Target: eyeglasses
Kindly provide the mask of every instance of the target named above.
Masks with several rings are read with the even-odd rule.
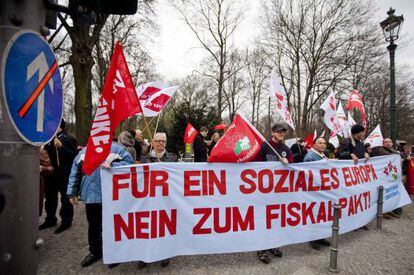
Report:
[[[154,140],[154,142],[159,143],[166,143],[166,140]]]

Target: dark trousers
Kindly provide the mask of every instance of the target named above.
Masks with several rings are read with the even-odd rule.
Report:
[[[88,237],[89,251],[94,255],[100,257],[102,256],[102,203],[92,203],[90,204],[85,204],[86,209],[86,213],[88,224]]]
[[[47,215],[46,217],[46,221],[53,222],[57,221],[56,217],[56,213],[58,204],[58,195],[60,192],[61,200],[61,207],[59,213],[62,220],[62,224],[71,224],[72,222],[74,213],[73,206],[70,202],[67,194],[68,178],[58,178],[50,177],[45,182],[45,210]]]

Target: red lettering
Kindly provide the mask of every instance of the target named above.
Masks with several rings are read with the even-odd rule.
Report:
[[[135,220],[136,238],[143,239],[149,239],[149,233],[147,232],[143,232],[143,229],[147,229],[149,228],[149,224],[148,221],[144,221],[143,219],[151,217],[150,216],[150,212],[148,211],[145,211],[141,212],[135,212]]]
[[[124,220],[120,214],[116,214],[113,216],[114,222],[114,229],[115,241],[120,241],[122,238],[120,233],[124,233],[127,239],[132,239],[134,235],[134,224],[133,213],[128,213],[128,224],[126,224]]]
[[[287,221],[288,225],[293,226],[295,226],[299,224],[301,219],[300,216],[300,214],[298,213],[300,210],[300,204],[295,202],[288,204],[287,210],[288,212],[292,217],[287,218]]]
[[[320,170],[321,186],[321,190],[330,190],[330,187],[326,185],[330,180],[330,179],[328,175],[330,171],[328,170],[330,169],[322,169]]]
[[[264,169],[264,170],[259,171],[258,176],[258,188],[260,192],[265,193],[270,193],[273,189],[273,182],[274,180],[272,171],[268,169]],[[267,187],[265,186],[265,182],[264,177],[267,177]]]
[[[202,215],[202,216],[199,221],[194,227],[193,230],[193,234],[211,234],[211,228],[202,228],[202,227],[208,218],[210,217],[212,210],[211,208],[194,208],[193,210],[193,214],[198,215]]]
[[[129,182],[121,183],[122,181],[131,179],[130,178],[130,174],[117,174],[113,175],[113,181],[112,179],[113,184],[112,193],[112,200],[115,201],[119,200],[119,190],[122,189],[127,189],[129,186]],[[135,173],[135,167],[132,167],[131,169],[131,173]]]
[[[272,220],[276,219],[280,216],[276,213],[273,213],[273,210],[277,210],[280,209],[280,205],[278,204],[274,204],[276,205],[267,205],[266,208],[266,227],[267,229],[271,229],[272,227]]]
[[[242,231],[253,230],[255,229],[254,218],[254,210],[253,206],[249,206],[246,212],[246,214],[244,220],[243,219],[239,210],[238,207],[233,207],[233,230],[234,232],[239,231],[239,229]]]
[[[313,207],[315,206],[316,202],[311,202],[309,206],[307,207],[306,208],[306,203],[302,203],[302,222],[304,226],[305,224],[306,226],[308,217],[310,218],[312,224],[316,223],[315,222],[315,218],[313,212]]]
[[[155,171],[151,171],[150,175],[151,181],[151,182],[150,196],[154,198],[156,189],[157,186],[161,187],[162,191],[162,196],[168,196],[169,192],[169,187],[167,183],[167,181],[169,177],[168,173],[166,171],[162,171],[159,170]]]
[[[276,175],[280,175],[280,177],[275,187],[274,192],[276,193],[280,193],[289,192],[289,188],[287,187],[283,187],[284,184],[289,174],[289,170],[275,170],[274,173]]]
[[[241,180],[247,184],[248,184],[248,186],[244,185],[240,185],[239,188],[240,191],[244,194],[249,194],[253,193],[256,189],[256,183],[251,179],[247,177],[249,176],[253,178],[256,178],[257,176],[255,171],[251,169],[246,169],[248,170],[243,170],[241,174]]]
[[[198,176],[200,175],[200,171],[184,171],[184,196],[201,196],[201,194],[200,190],[192,190],[191,187],[193,186],[197,186],[199,185],[199,181],[197,180],[192,180],[191,177],[194,176]]]
[[[331,170],[331,177],[333,181],[331,181],[331,188],[333,189],[337,189],[339,186],[339,180],[337,176],[338,176],[338,170],[334,168],[332,169]]]

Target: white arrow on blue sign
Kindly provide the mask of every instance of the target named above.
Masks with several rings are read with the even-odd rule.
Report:
[[[3,93],[7,107],[8,113],[16,130],[23,140],[33,145],[38,146],[42,145],[50,141],[56,133],[62,116],[63,101],[61,77],[58,64],[54,54],[50,46],[41,36],[34,32],[28,31],[22,31],[15,34],[8,44],[4,52],[2,66],[2,83]]]

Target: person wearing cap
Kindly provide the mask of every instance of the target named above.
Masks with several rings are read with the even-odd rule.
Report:
[[[351,137],[345,139],[338,149],[336,156],[339,159],[344,159],[353,160],[355,165],[358,163],[359,159],[365,158],[367,162],[369,158],[369,154],[365,151],[364,141],[366,130],[364,126],[357,124],[351,127]]]
[[[58,203],[58,193],[60,193],[61,204],[61,208],[59,213],[62,221],[60,226],[53,233],[58,234],[66,230],[71,227],[74,213],[73,207],[66,193],[67,190],[69,177],[73,161],[78,153],[77,146],[78,144],[76,139],[65,131],[66,125],[65,120],[62,119],[55,138],[44,147],[48,154],[53,167],[53,174],[45,181],[45,205],[46,217],[45,222],[39,226],[39,230],[55,226],[57,222],[56,214]]]
[[[264,161],[280,161],[285,164],[293,163],[293,155],[289,147],[283,143],[287,131],[287,127],[282,124],[277,123],[272,126],[271,131],[272,138],[268,142],[269,144],[263,142],[261,149],[261,154]],[[269,147],[272,146],[272,148]]]
[[[272,126],[271,131],[272,137],[268,143],[262,143],[261,151],[262,161],[279,161],[284,164],[293,163],[293,155],[289,147],[283,143],[287,129],[283,124],[276,123]],[[271,260],[269,256],[269,252],[275,256],[281,258],[283,254],[280,248],[274,248],[272,249],[257,251],[257,254],[260,261],[266,264],[270,264]]]

